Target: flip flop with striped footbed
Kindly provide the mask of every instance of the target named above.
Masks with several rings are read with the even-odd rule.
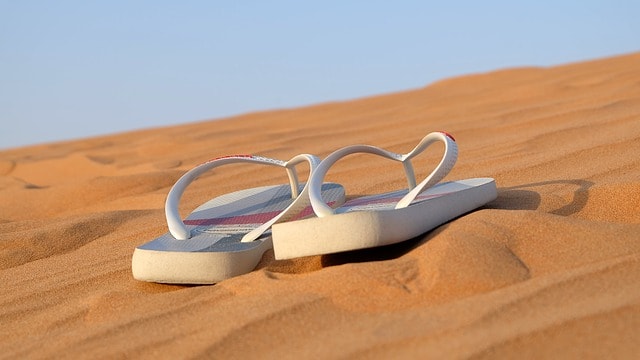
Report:
[[[274,251],[276,259],[285,259],[304,256],[326,254],[374,247],[396,243],[413,238],[491,201],[498,197],[494,178],[477,178],[439,183],[450,171],[456,162],[458,152],[455,140],[451,135],[444,132],[435,132],[427,135],[413,150],[406,154],[397,154],[374,146],[362,145],[349,146],[335,151],[322,161],[309,180],[311,204],[317,217],[277,224],[272,227]],[[337,160],[355,153],[365,153],[378,155],[402,163],[409,183],[408,189],[357,198],[349,201],[335,209],[326,205],[321,189],[327,171]],[[444,155],[435,170],[417,185],[411,160],[435,142],[443,142],[445,146]]]
[[[186,173],[175,183],[168,195],[165,205],[165,211],[169,232],[135,249],[132,260],[132,270],[134,278],[144,281],[167,283],[209,284],[249,272],[255,268],[265,251],[272,248],[271,227],[275,223],[294,220],[313,215],[309,202],[308,185],[299,184],[295,166],[302,162],[308,162],[311,175],[320,161],[316,156],[302,153],[287,162],[254,155],[234,155],[214,159],[197,166]],[[178,212],[179,201],[187,186],[200,175],[214,168],[231,163],[248,163],[283,167],[289,175],[289,184],[260,187],[242,190],[217,197],[198,207],[183,221]],[[341,205],[344,201],[344,188],[337,183],[319,184],[321,196],[329,207]]]

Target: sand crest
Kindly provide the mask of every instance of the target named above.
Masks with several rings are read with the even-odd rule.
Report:
[[[460,358],[633,358],[640,354],[640,79],[640,53],[549,68],[514,69],[444,80],[419,90],[291,110],[265,112],[214,121],[0,151],[0,346],[3,358],[113,357],[310,358]],[[497,201],[408,242],[383,248],[282,261],[267,253],[257,271],[210,286],[175,286],[137,282],[130,272],[132,249],[165,232],[163,205],[167,190],[185,170],[211,157],[248,152],[285,159],[303,151],[325,156],[336,148],[355,143],[369,143],[399,152],[409,151],[425,133],[440,129],[454,133],[460,148],[459,162],[447,179],[494,176],[500,189]],[[339,162],[328,178],[344,184],[350,196],[404,187],[403,170],[391,171],[388,163],[375,157],[355,156]],[[218,193],[285,180],[276,169],[257,172],[240,165],[202,177],[190,187],[180,207],[183,214]],[[426,175],[440,155],[434,150],[415,160],[418,173]]]

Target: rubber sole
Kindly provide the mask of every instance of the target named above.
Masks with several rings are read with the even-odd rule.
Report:
[[[132,272],[135,279],[143,281],[163,283],[184,284],[213,284],[229,278],[244,274],[254,269],[257,265],[266,251],[272,248],[271,238],[247,243],[253,245],[245,250],[226,252],[186,252],[147,250],[138,248],[134,250],[132,261]]]
[[[270,220],[293,202],[289,185],[277,185],[242,190],[217,197],[203,204],[193,211],[184,221],[191,234],[191,238],[184,240],[176,240],[169,232],[134,249],[132,260],[132,274],[135,279],[150,282],[181,284],[211,284],[252,271],[257,265],[266,251],[272,248],[272,240],[269,230],[255,241],[241,242],[243,235]],[[323,195],[337,207],[344,201],[344,188],[338,184],[328,183],[322,185]],[[300,216],[313,215],[310,207],[302,212]]]
[[[426,200],[415,202],[405,208],[397,209],[390,208],[381,210],[351,211],[319,218],[311,218],[285,223],[275,224],[272,228],[273,247],[276,259],[288,259],[297,257],[326,254],[369,248],[397,243],[413,238],[457,217],[475,209],[495,199],[497,195],[495,180],[488,178],[477,178],[438,184],[422,193],[430,197]]]

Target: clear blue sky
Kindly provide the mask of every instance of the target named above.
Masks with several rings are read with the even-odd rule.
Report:
[[[0,149],[11,147],[221,117],[259,110],[297,106],[417,88],[446,77],[515,66],[546,66],[640,51],[640,0],[563,1],[416,1],[108,1],[60,1],[0,0]]]

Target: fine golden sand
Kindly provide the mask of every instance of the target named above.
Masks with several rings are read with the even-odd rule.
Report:
[[[419,90],[297,109],[266,112],[226,119],[1,151],[0,160],[0,358],[128,357],[159,358],[205,357],[218,358],[497,358],[636,358],[640,352],[640,53],[550,68],[514,69],[444,80]],[[176,286],[138,282],[132,278],[130,267],[133,248],[166,232],[163,209],[166,192],[184,171],[214,156],[249,153],[284,159],[305,151],[322,157],[340,147],[357,143],[372,144],[398,152],[408,152],[426,133],[443,129],[455,135],[461,155],[448,180],[476,177],[495,177],[499,192],[497,201],[398,246],[276,262],[269,251],[256,271],[210,286]],[[329,173],[328,180],[343,183],[350,197],[404,187],[402,167],[366,154],[345,158]],[[213,196],[249,187],[284,182],[287,176],[278,169],[233,165],[204,176],[189,187],[180,207],[183,215]],[[424,177],[442,154],[437,146],[415,160],[416,171]]]

